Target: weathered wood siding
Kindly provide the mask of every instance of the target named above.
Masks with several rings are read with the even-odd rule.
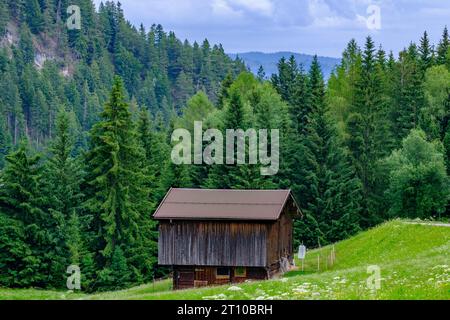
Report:
[[[278,269],[280,266],[276,266],[282,258],[287,258],[292,261],[293,255],[293,220],[290,213],[290,208],[289,206],[285,208],[283,213],[278,221],[270,225],[268,233],[268,249],[267,247],[268,266],[272,269]]]
[[[267,253],[268,258],[270,263],[277,261],[284,257],[289,258],[292,256],[293,244],[293,222],[292,218],[286,208],[279,220],[270,227],[269,234],[269,245]]]
[[[222,221],[218,222],[210,221],[206,222],[198,221],[175,221],[172,223],[161,220],[159,235],[159,245],[158,256],[160,265],[197,266],[235,266],[258,267],[266,267],[268,262],[267,256],[268,234],[270,223],[264,223],[228,222]]]

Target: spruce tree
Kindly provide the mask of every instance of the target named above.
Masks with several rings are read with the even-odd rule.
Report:
[[[61,106],[57,116],[55,138],[49,150],[49,159],[46,164],[45,168],[45,172],[47,179],[43,182],[43,186],[46,198],[46,207],[52,217],[49,229],[52,235],[55,244],[52,250],[55,257],[52,267],[52,273],[56,275],[60,275],[60,282],[58,287],[63,287],[65,270],[70,265],[79,265],[83,273],[82,256],[90,254],[86,250],[86,243],[82,241],[81,232],[86,231],[86,219],[79,216],[84,195],[81,190],[81,186],[83,179],[83,169],[79,160],[73,157],[75,138],[74,131],[74,127],[69,113]]]
[[[347,121],[347,144],[353,158],[352,162],[356,169],[360,180],[363,186],[363,225],[366,227],[375,224],[381,220],[377,217],[374,199],[376,184],[376,162],[386,152],[383,137],[385,122],[382,97],[382,83],[377,70],[377,63],[375,55],[375,46],[372,39],[368,36],[362,58],[362,62],[358,80],[355,84],[354,101],[351,109],[351,113]]]
[[[81,204],[83,196],[80,188],[83,178],[83,169],[79,161],[73,157],[75,140],[75,129],[70,114],[62,107],[59,111],[57,116],[55,137],[50,148],[50,155],[46,170],[48,175],[48,182],[50,190],[48,190],[51,206],[54,210],[59,212],[67,222],[74,210],[77,210]]]
[[[436,62],[439,64],[446,64],[447,54],[450,48],[450,38],[447,26],[446,25],[443,32],[442,37],[438,45],[436,55],[437,53]]]
[[[266,80],[266,74],[262,65],[258,68],[257,74],[257,78],[260,82],[264,82],[262,81]]]
[[[240,165],[237,162],[237,139],[234,140],[234,156],[233,158],[234,164],[227,164],[225,159],[227,154],[226,145],[224,145],[224,165],[214,165],[209,171],[204,187],[216,189],[256,189],[259,183],[259,171],[256,165],[248,165],[250,164]],[[236,130],[240,129],[245,131],[251,127],[249,104],[243,97],[239,86],[235,83],[230,90],[230,97],[223,112],[222,117],[223,123],[221,127],[223,137],[226,137],[226,130]],[[249,80],[244,73],[240,78],[240,84],[245,85]],[[249,149],[248,141],[244,141],[247,153]]]
[[[43,31],[44,27],[44,23],[45,23],[40,4],[38,0],[28,0],[26,1],[25,10],[26,20],[29,26],[31,31],[35,34],[39,33],[39,32]]]
[[[165,174],[169,171],[170,159],[170,147],[168,143],[168,131],[160,112],[157,116],[155,120],[152,120],[148,110],[142,109],[140,113],[137,126],[137,130],[139,142],[145,153],[145,170],[147,171],[146,176],[147,176],[146,183],[151,191],[150,199],[151,199],[152,208],[155,209],[165,195],[168,190]]]
[[[240,94],[237,90],[231,90],[229,101],[224,110],[222,134],[226,137],[225,132],[228,129],[246,129],[245,120],[245,109],[244,102]],[[230,189],[238,183],[233,179],[239,179],[239,177],[235,174],[238,170],[236,163],[233,165],[228,165],[224,163],[223,165],[214,165],[209,172],[208,177],[204,186],[213,189]],[[224,156],[226,156],[226,146],[224,146]],[[234,159],[236,161],[236,154]]]
[[[17,287],[28,287],[32,286],[44,288],[56,284],[52,280],[52,274],[49,274],[54,257],[50,251],[52,239],[47,228],[52,220],[43,209],[42,191],[40,183],[42,171],[39,156],[31,156],[26,144],[22,142],[18,150],[7,155],[7,165],[1,177],[0,202],[0,212],[5,223],[11,223],[7,225],[2,225],[2,235],[5,231],[6,241],[2,246],[9,252],[1,256],[2,260],[0,264],[3,265],[2,280],[6,282],[8,286]],[[12,243],[12,239],[7,237],[16,237],[16,243]]]
[[[2,271],[0,274],[0,285],[3,287],[15,288],[20,287],[29,287],[35,285],[42,280],[40,275],[34,273],[42,271],[39,268],[40,261],[39,257],[34,255],[32,249],[31,245],[28,240],[26,229],[26,224],[18,219],[13,218],[2,210],[0,212],[0,264]]]
[[[400,59],[398,65],[397,77],[393,94],[394,94],[394,112],[396,113],[394,127],[394,131],[397,143],[407,136],[411,129],[419,127],[420,113],[424,105],[424,95],[422,86],[423,76],[421,72],[416,45],[411,44],[407,50],[400,53]]]
[[[102,120],[94,126],[91,132],[90,150],[87,155],[87,180],[90,187],[89,192],[90,196],[86,203],[93,220],[91,226],[97,233],[93,242],[94,250],[100,253],[96,258],[99,268],[102,269],[97,285],[108,288],[118,281],[121,286],[127,286],[130,282],[121,275],[113,273],[117,259],[122,260],[117,250],[123,250],[127,266],[133,273],[130,277],[130,281],[135,283],[150,277],[153,267],[149,258],[144,258],[151,249],[152,242],[147,233],[151,223],[150,213],[148,209],[150,205],[150,193],[145,183],[146,179],[144,167],[145,159],[144,151],[138,142],[136,131],[129,109],[129,105],[124,100],[124,89],[122,80],[116,76],[109,100],[106,104],[101,116]]]
[[[317,57],[315,57],[309,73],[311,98],[311,108],[310,121],[306,127],[307,133],[303,138],[303,145],[301,159],[298,165],[303,177],[302,182],[302,191],[297,197],[304,207],[303,211],[306,215],[306,220],[296,223],[296,235],[297,241],[305,243],[309,246],[316,246],[318,240],[321,245],[332,241],[336,241],[353,234],[359,230],[360,218],[360,204],[362,189],[354,171],[348,160],[344,150],[338,139],[335,129],[329,118],[328,109],[325,99],[325,85]],[[304,232],[314,232],[308,235]]]
[[[5,35],[6,31],[7,24],[9,19],[9,15],[8,6],[6,2],[7,1],[2,0],[1,2],[0,0],[0,37],[2,37]]]
[[[0,169],[4,167],[5,163],[5,159],[10,150],[12,146],[11,136],[9,130],[7,130],[6,126],[4,122],[5,121],[0,121]]]
[[[419,52],[420,56],[420,61],[422,73],[426,73],[425,72],[428,68],[432,66],[433,62],[434,54],[433,49],[430,43],[430,40],[428,36],[428,33],[425,31],[422,38],[420,40]]]
[[[224,80],[222,82],[220,91],[218,99],[218,104],[217,102],[218,109],[223,109],[225,104],[226,99],[230,98],[229,97],[229,91],[228,91],[233,82],[233,77],[231,73],[228,73]]]

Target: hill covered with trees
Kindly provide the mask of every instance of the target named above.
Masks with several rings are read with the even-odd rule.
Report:
[[[244,189],[291,189],[305,214],[295,225],[295,243],[315,247],[339,241],[391,218],[449,218],[450,121],[450,39],[446,28],[439,44],[432,46],[425,32],[419,45],[411,44],[397,56],[377,47],[369,36],[362,48],[352,39],[344,52],[341,62],[326,83],[317,56],[307,71],[293,57],[279,60],[278,71],[269,81],[246,72],[241,61],[234,61],[227,57],[220,46],[200,45],[179,42],[173,33],[165,33],[161,26],[137,29],[125,20],[120,5],[108,2],[95,11],[91,1],[77,1],[86,17],[80,30],[63,29],[65,1],[0,1],[0,25],[3,31],[0,71],[3,80],[0,86],[0,166],[0,287],[65,288],[67,266],[79,265],[82,275],[82,289],[88,291],[113,290],[147,282],[167,271],[157,267],[157,225],[151,216],[169,187]],[[280,170],[276,176],[260,176],[260,165],[174,165],[171,160],[171,134],[175,128],[193,129],[193,121],[203,121],[205,129],[280,129]]]
[[[258,71],[263,71],[268,78],[277,73],[278,72],[277,65],[282,58],[287,58],[294,56],[297,62],[302,65],[305,69],[309,69],[315,56],[291,52],[277,52],[273,53],[253,52],[244,52],[237,54],[229,54],[231,58],[235,59],[239,57],[252,72],[256,75],[258,75]],[[326,81],[339,63],[340,63],[340,59],[328,57],[324,57],[319,56],[319,61]]]
[[[245,69],[241,61],[233,61],[225,54],[221,45],[212,45],[206,40],[200,44],[182,41],[172,32],[166,32],[161,25],[154,25],[148,31],[141,25],[138,29],[125,20],[120,4],[108,1],[100,6],[97,13],[91,0],[67,1],[63,0],[47,1],[29,0],[12,1],[0,0],[0,74],[2,78],[0,104],[0,114],[7,120],[1,122],[0,132],[6,143],[16,145],[24,136],[38,149],[54,136],[56,115],[59,106],[65,105],[74,113],[80,133],[89,129],[96,122],[110,91],[115,75],[122,76],[128,96],[134,106],[145,106],[155,115],[159,113],[167,121],[174,114],[178,114],[188,99],[199,90],[203,90],[212,101],[216,101],[222,81],[228,73],[236,75]],[[71,30],[66,26],[68,5],[79,5],[81,12],[81,30]],[[82,133],[79,144],[85,143]]]

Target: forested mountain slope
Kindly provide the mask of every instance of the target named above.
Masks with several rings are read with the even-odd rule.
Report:
[[[111,87],[114,73],[122,77],[129,97],[137,110],[137,105],[147,107],[154,115],[160,112],[166,120],[174,113],[179,113],[189,97],[203,89],[212,101],[216,101],[221,82],[229,72],[234,76],[245,69],[240,61],[233,61],[225,54],[221,45],[212,45],[206,40],[200,44],[180,41],[173,32],[166,32],[161,25],[154,25],[148,30],[135,27],[125,20],[120,4],[108,1],[96,11],[91,0],[68,1],[64,0],[0,0],[0,100],[0,130],[2,139],[15,145],[25,135],[37,147],[53,136],[56,112],[59,106],[67,106],[73,111],[81,132],[89,129],[96,121]],[[79,5],[81,12],[81,29],[70,30],[66,24],[68,18],[67,9],[70,5]]]
[[[273,53],[253,52],[242,52],[244,53],[233,54],[229,54],[231,58],[235,59],[239,57],[252,72],[257,76],[259,70],[262,65],[262,67],[267,78],[269,78],[278,72],[277,65],[281,58],[287,59],[292,56],[294,56],[297,62],[307,70],[309,69],[315,56],[291,52],[277,52]],[[328,57],[318,57],[325,79],[328,79],[335,68],[340,63],[340,59]]]

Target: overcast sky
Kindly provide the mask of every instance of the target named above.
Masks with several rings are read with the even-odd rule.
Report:
[[[232,53],[255,51],[269,52],[290,51],[327,56],[340,57],[341,53],[350,39],[355,38],[361,43],[367,35],[371,34],[378,43],[382,43],[386,50],[397,52],[413,41],[417,41],[424,30],[428,31],[433,41],[437,42],[445,25],[450,22],[450,0],[272,0],[122,0],[121,2],[127,19],[137,26],[141,23],[148,27],[155,23],[161,23],[166,30],[174,31],[179,38],[200,41],[207,37],[211,43],[222,43],[226,51]],[[367,11],[372,4],[380,7],[381,29],[368,28],[366,19],[370,16],[376,17],[376,11]],[[95,0],[97,5],[101,0]]]

